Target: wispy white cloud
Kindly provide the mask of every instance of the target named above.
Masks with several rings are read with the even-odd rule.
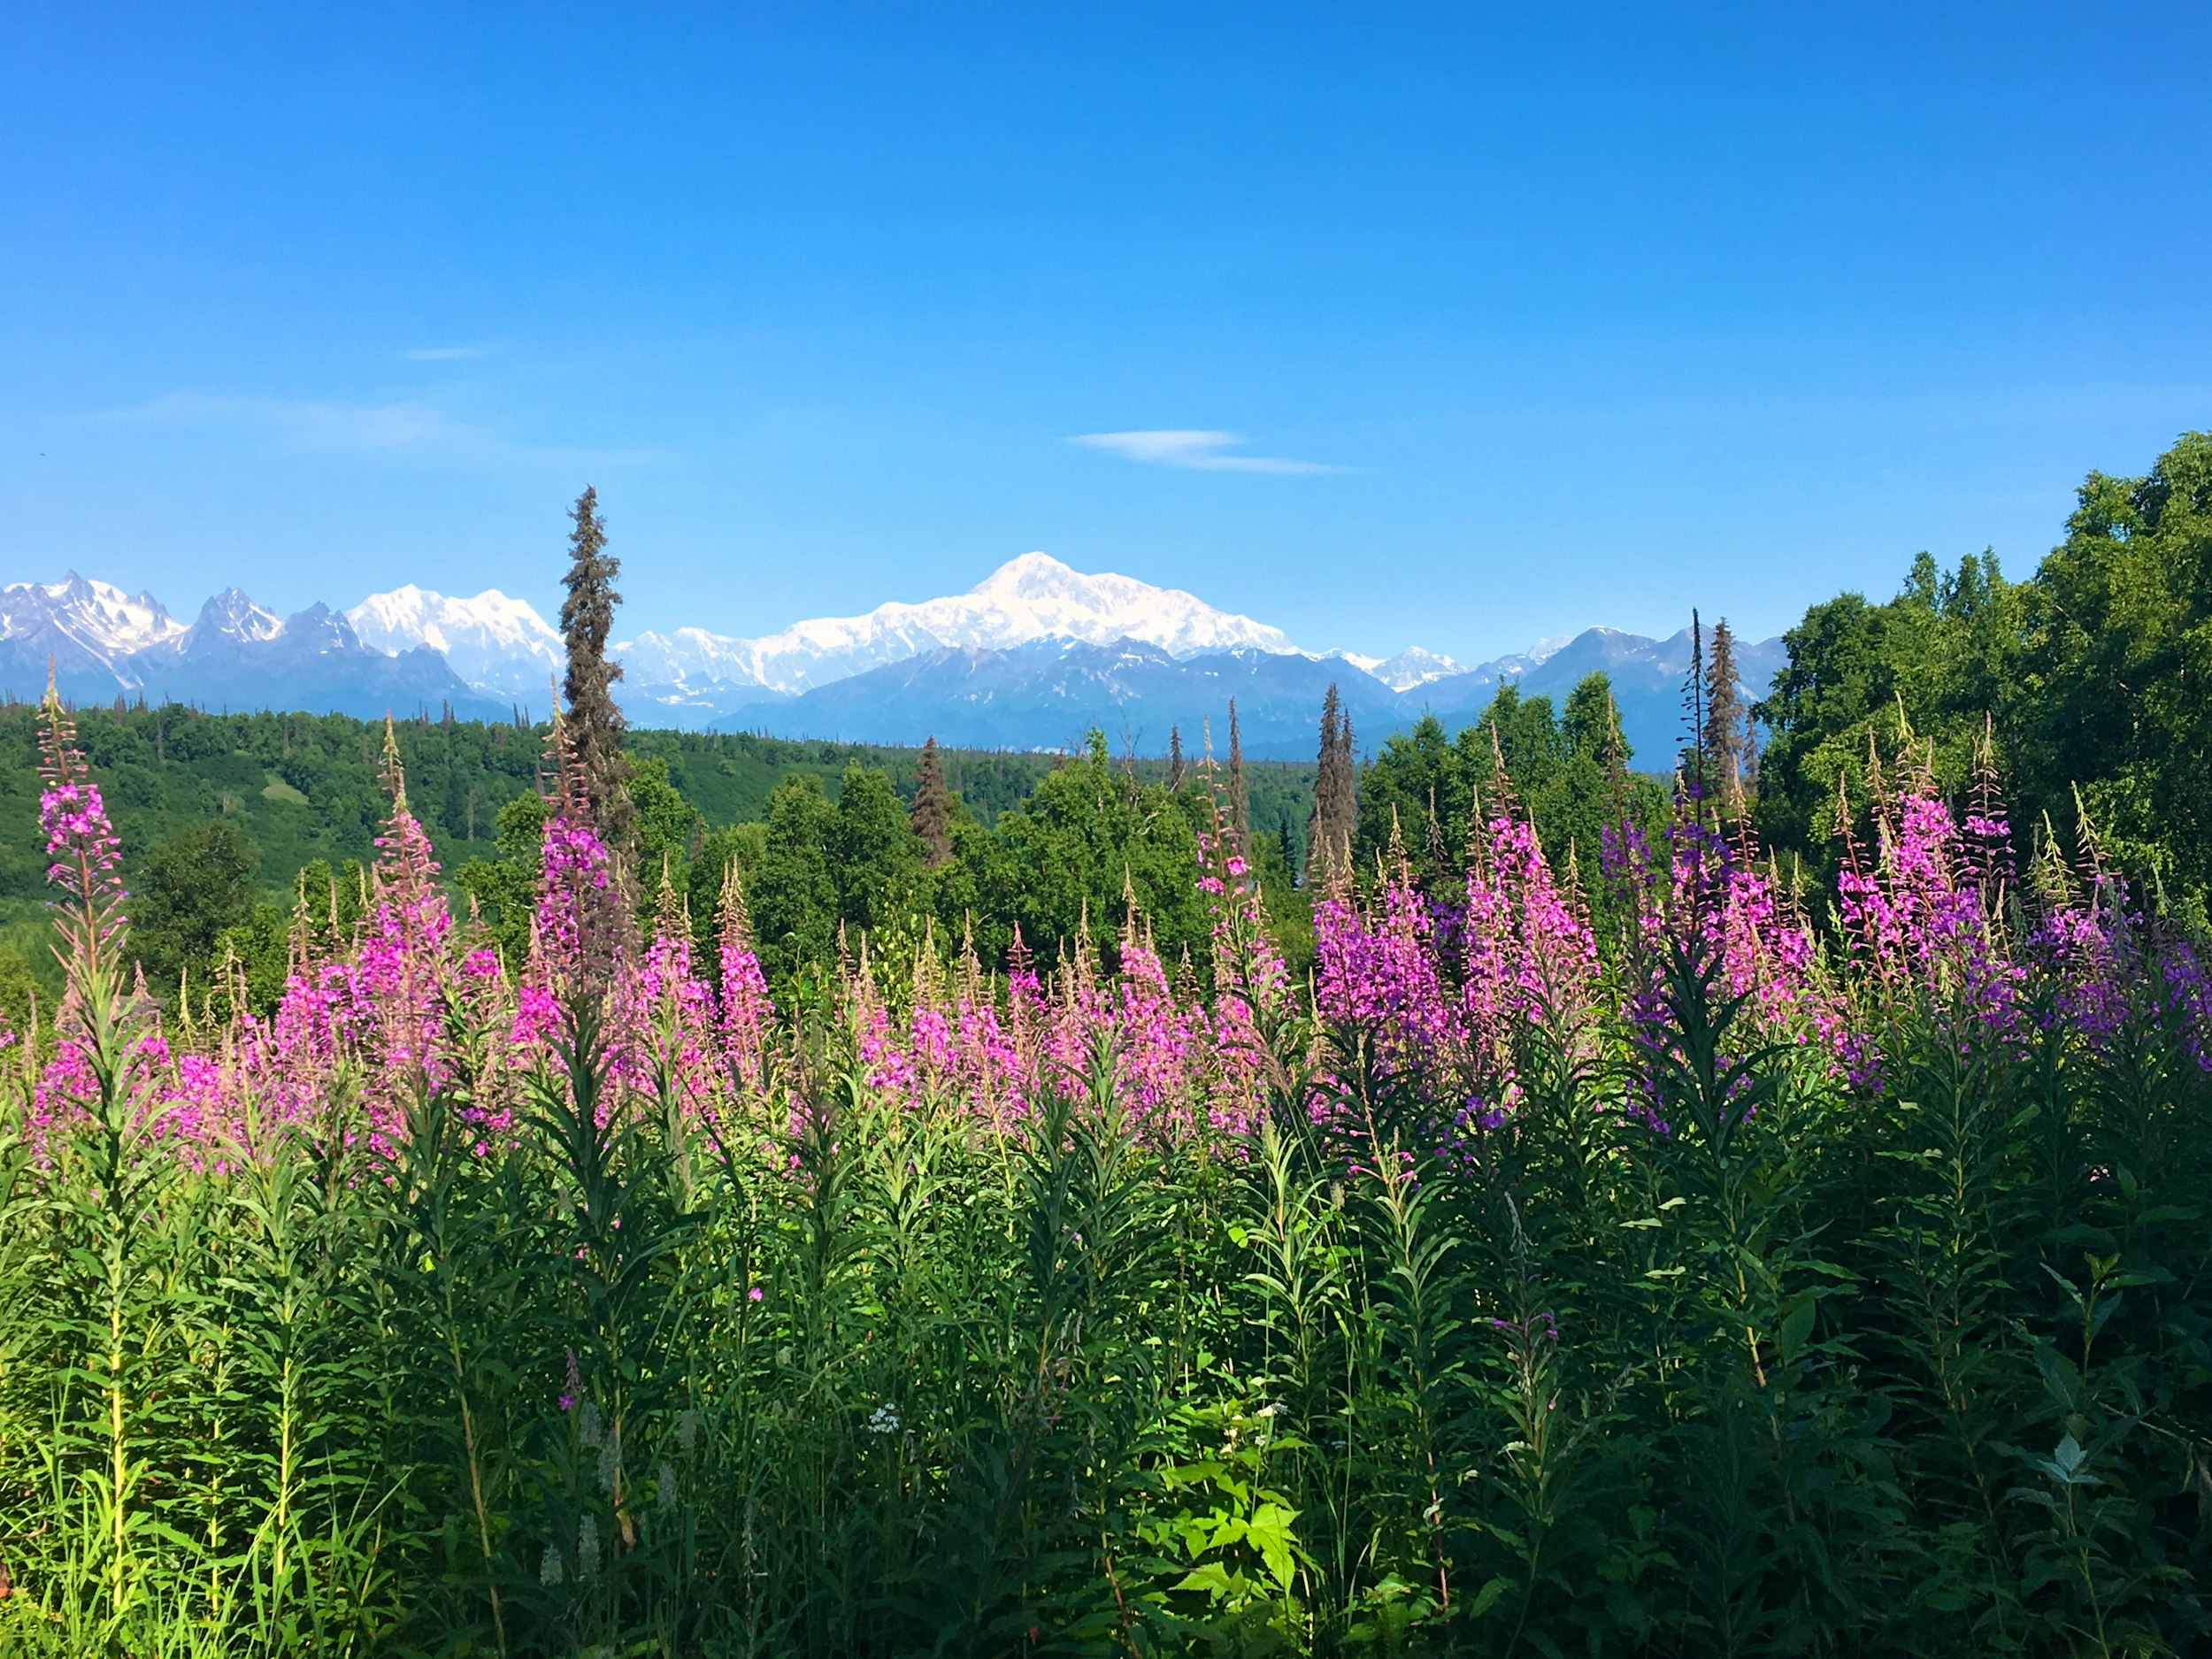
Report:
[[[638,451],[617,452],[520,442],[492,428],[461,420],[428,403],[412,400],[358,403],[255,395],[235,396],[177,391],[126,409],[104,411],[88,418],[101,424],[232,431],[253,434],[291,448],[327,452],[408,454],[459,462],[584,461],[634,457]]]
[[[1248,441],[1226,431],[1192,429],[1160,429],[1092,434],[1072,437],[1071,442],[1110,452],[1141,463],[1194,470],[1270,473],[1323,474],[1341,472],[1349,469],[1330,465],[1279,457],[1227,453]]]
[[[219,396],[179,390],[129,408],[105,412],[94,418],[106,424],[255,430],[312,448],[351,450],[402,449],[422,444],[480,442],[487,434],[416,401],[359,404],[260,396]]]
[[[408,359],[419,362],[442,362],[480,357],[488,354],[488,348],[479,345],[454,345],[411,349],[403,354]]]

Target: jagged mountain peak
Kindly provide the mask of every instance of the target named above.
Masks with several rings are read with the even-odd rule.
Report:
[[[73,570],[54,583],[19,582],[0,587],[0,640],[29,640],[33,635],[48,634],[57,657],[75,653],[104,662],[181,634],[185,630],[149,592],[129,595],[113,584],[83,577]]]
[[[238,641],[260,642],[274,639],[284,631],[284,621],[274,612],[254,603],[243,591],[233,586],[209,598],[203,606],[191,631],[196,634],[204,634]]]

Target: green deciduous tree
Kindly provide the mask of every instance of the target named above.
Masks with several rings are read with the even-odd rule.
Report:
[[[1001,816],[995,836],[955,838],[963,861],[970,861],[976,896],[979,945],[991,961],[1004,962],[1015,926],[1040,959],[1049,962],[1087,922],[1095,942],[1109,946],[1125,918],[1125,891],[1133,892],[1138,910],[1151,923],[1163,954],[1171,964],[1187,947],[1203,958],[1208,919],[1194,887],[1196,818],[1202,807],[1199,792],[1137,783],[1111,764],[1102,733],[1093,731],[1084,754],[1043,779],[1025,804]]]
[[[518,795],[504,805],[495,818],[498,856],[491,860],[471,860],[456,872],[457,882],[476,902],[486,926],[511,969],[526,958],[539,888],[544,828],[550,812],[543,798],[533,791]]]
[[[882,771],[854,764],[845,772],[827,841],[837,897],[838,916],[849,929],[878,933],[926,912],[925,861],[927,849],[910,825],[909,811]]]
[[[2141,478],[2092,474],[2082,487],[2063,541],[2025,587],[2019,670],[2005,718],[2023,794],[2065,832],[2074,817],[2074,786],[2109,850],[2200,916],[2212,885],[2212,433],[2186,434]]]
[[[214,960],[218,938],[226,929],[249,921],[257,898],[252,880],[257,856],[243,834],[227,821],[213,819],[194,824],[156,846],[149,852],[139,891],[134,895],[131,944],[152,986],[173,995],[183,975],[204,986]]]
[[[833,953],[839,919],[839,894],[829,852],[836,816],[816,776],[808,772],[786,780],[771,796],[759,871],[748,898],[763,967],[773,983],[786,983],[804,966],[829,963]]]
[[[1853,593],[1816,604],[1784,639],[1789,660],[1754,712],[1771,733],[1761,758],[1755,822],[1765,845],[1820,860],[1826,856],[1839,796],[1863,806],[1869,752],[1893,757],[1909,732],[1922,747],[1939,786],[1955,788],[1963,785],[1989,718],[2006,699],[2006,684],[2017,657],[2023,589],[2005,580],[1992,554],[1969,557],[1947,573],[1924,551],[1896,598],[1878,606]]]
[[[689,867],[695,844],[703,831],[703,816],[672,783],[668,764],[664,757],[653,757],[634,761],[626,785],[639,870],[641,903],[649,910],[664,874],[680,894],[687,890]]]

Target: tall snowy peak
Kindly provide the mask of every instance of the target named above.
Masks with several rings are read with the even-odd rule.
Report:
[[[735,639],[690,627],[671,634],[644,634],[619,647],[628,678],[641,682],[755,684],[784,693],[796,693],[940,649],[1003,649],[1052,637],[1102,644],[1125,638],[1153,645],[1176,657],[1240,648],[1287,656],[1298,649],[1281,631],[1246,617],[1217,610],[1189,594],[1112,573],[1086,574],[1043,553],[1032,551],[1004,564],[967,593],[915,603],[890,602],[862,616],[810,619],[757,640]]]
[[[442,654],[457,674],[472,686],[507,696],[543,701],[551,677],[562,672],[565,657],[561,637],[527,602],[490,588],[469,597],[446,595],[410,584],[388,592],[373,594],[345,613],[363,643],[394,655],[424,645]]]

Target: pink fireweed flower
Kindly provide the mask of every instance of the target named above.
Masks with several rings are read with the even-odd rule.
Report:
[[[577,981],[585,969],[587,950],[598,921],[599,895],[608,893],[612,879],[611,856],[591,826],[557,814],[546,824],[543,833],[541,870],[534,940],[538,965],[546,982],[556,987]]]
[[[59,911],[73,979],[85,982],[111,964],[127,926],[123,908],[127,896],[119,880],[120,846],[96,784],[90,779],[71,722],[50,687],[42,707],[40,822],[48,859],[47,881],[64,896],[53,901]]]
[[[453,926],[428,838],[409,810],[395,740],[388,724],[384,771],[392,802],[370,878],[370,911],[350,957],[325,970],[324,985],[334,995],[334,1026],[345,1047],[363,1067],[362,1099],[373,1136],[386,1140],[399,1133],[409,1102],[421,1087],[442,1083],[449,1067],[440,1048],[450,964],[446,948]]]
[[[774,1010],[764,975],[753,946],[750,926],[734,864],[726,872],[718,933],[718,979],[714,1032],[726,1076],[739,1094],[758,1094],[765,1086],[765,1050],[774,1025]]]
[[[2164,992],[2167,1006],[2178,1024],[2186,1049],[2200,1069],[2212,1073],[2212,976],[2194,946],[2186,940],[2169,941],[2158,965],[2160,981]]]
[[[664,911],[652,943],[635,973],[618,1046],[636,1087],[662,1093],[688,1116],[704,1111],[713,1086],[712,1056],[715,1051],[714,1011],[708,987],[694,974],[691,942],[680,913]]]
[[[1432,1102],[1464,1100],[1469,1041],[1465,1007],[1448,991],[1434,945],[1435,920],[1425,898],[1400,879],[1388,880],[1373,910],[1365,915],[1348,898],[1332,897],[1316,907],[1316,1010],[1325,1021],[1366,1033],[1378,1071],[1418,1091]]]
[[[1490,1048],[1492,1068],[1509,1071],[1509,1027],[1582,1007],[1591,996],[1597,972],[1596,947],[1589,925],[1557,889],[1532,827],[1525,821],[1502,817],[1491,821],[1467,878],[1461,933],[1464,957],[1461,996],[1468,1027]]]
[[[1121,973],[1110,1014],[1124,1063],[1125,1086],[1133,1088],[1141,1118],[1168,1133],[1187,1132],[1194,1117],[1193,1071],[1199,1046],[1198,1011],[1179,1004],[1156,949],[1131,929],[1121,945]]]
[[[1910,1004],[1932,994],[1983,1034],[2002,1041],[2016,1041],[2023,1033],[2018,997],[2024,973],[2009,958],[2003,933],[1984,910],[1982,886],[1961,879],[1965,868],[1959,830],[1947,804],[1926,794],[1906,794],[1884,810],[1879,856],[1872,872],[1848,868],[1839,879],[1839,916],[1845,939],[1859,968],[1883,1001]]]
[[[1210,772],[1206,796],[1207,824],[1195,839],[1201,870],[1197,885],[1208,901],[1216,995],[1210,1020],[1218,1067],[1214,1118],[1222,1127],[1249,1120],[1249,1103],[1268,1059],[1268,1034],[1289,1011],[1289,974],[1268,933],[1260,895],[1214,792]]]
[[[1809,920],[1768,874],[1746,865],[1732,866],[1725,879],[1720,926],[1728,994],[1747,998],[1752,1015],[1766,1031],[1792,1033],[1801,1041],[1832,1009],[1833,997],[1818,975],[1818,954]]]
[[[2125,1024],[2131,1005],[2131,988],[2142,972],[2132,929],[2129,926],[2124,887],[2116,878],[2097,872],[2078,892],[2070,892],[2041,910],[2029,935],[2028,953],[2047,976],[2053,988],[2052,1012],[2062,1025],[2080,1033],[2098,1051],[2108,1051]]]

